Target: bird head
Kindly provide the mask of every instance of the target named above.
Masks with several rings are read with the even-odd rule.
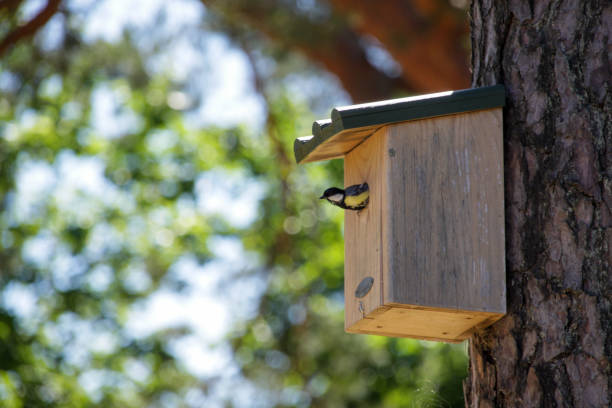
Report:
[[[344,198],[345,194],[344,190],[335,187],[331,187],[331,188],[326,189],[320,199],[326,199],[331,202],[334,203],[341,203]]]

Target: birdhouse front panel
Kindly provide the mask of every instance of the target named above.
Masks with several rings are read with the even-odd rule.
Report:
[[[482,111],[409,122],[389,126],[387,132],[388,215],[386,219],[388,227],[389,278],[385,289],[385,302],[424,305],[433,307],[506,313],[505,286],[502,127],[502,109],[491,109]]]
[[[296,140],[295,151],[298,163],[344,156],[345,186],[368,184],[370,196],[366,207],[358,211],[345,210],[345,329],[349,332],[456,342],[464,340],[474,332],[491,324],[503,316],[506,310],[503,198],[502,107],[505,99],[503,86],[495,86],[338,108],[332,111],[331,119],[313,124],[313,136]]]

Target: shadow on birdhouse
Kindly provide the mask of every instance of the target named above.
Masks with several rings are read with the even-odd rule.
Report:
[[[313,135],[295,140],[294,149],[297,162],[304,163],[344,157],[344,186],[368,185],[368,207],[345,213],[345,330],[350,332],[454,342],[465,340],[476,330],[488,326],[506,313],[503,193],[502,114],[505,97],[503,85],[426,95],[332,109],[331,120],[316,121],[313,125]]]

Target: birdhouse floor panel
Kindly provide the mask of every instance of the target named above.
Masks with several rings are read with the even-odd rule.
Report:
[[[370,313],[350,327],[345,328],[348,333],[373,334],[394,337],[407,337],[419,339],[456,343],[465,340],[475,331],[486,327],[503,317],[503,314],[486,312],[447,309],[399,304],[390,304],[380,307]]]

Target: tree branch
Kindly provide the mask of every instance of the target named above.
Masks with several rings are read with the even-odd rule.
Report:
[[[341,13],[352,15],[351,21],[355,22],[355,29],[360,33],[373,35],[381,42],[403,69],[402,76],[407,82],[414,84],[415,90],[426,92],[465,88],[469,87],[470,79],[467,47],[462,47],[461,38],[467,40],[468,29],[466,12],[454,9],[445,1],[434,1],[428,2],[397,0],[386,0],[381,2],[340,0],[327,0]]]
[[[390,97],[392,93],[401,90],[428,92],[469,87],[468,48],[461,43],[468,40],[467,12],[451,7],[446,0],[429,1],[386,0],[382,2],[339,0],[326,0],[332,7],[331,15],[317,18],[295,11],[288,4],[275,0],[260,0],[256,2],[245,0],[201,0],[212,10],[223,18],[226,25],[254,29],[285,49],[298,51],[336,76],[356,102]],[[398,78],[390,77],[370,64],[361,43],[363,35],[371,35],[380,41],[402,68],[402,75]]]
[[[408,90],[415,88],[403,78],[392,78],[370,64],[361,45],[359,36],[342,22],[341,16],[330,17],[325,20],[314,20],[293,12],[274,0],[248,1],[235,1],[201,0],[205,5],[214,10],[224,24],[244,30],[244,26],[254,29],[284,49],[297,51],[338,77],[344,88],[351,96],[355,102],[389,98],[393,92],[401,89]]]
[[[20,40],[32,36],[43,26],[44,26],[57,11],[62,0],[49,0],[44,8],[32,19],[25,24],[16,28],[16,29],[10,32],[0,43],[0,57],[13,45]],[[11,4],[14,1],[10,0]]]

